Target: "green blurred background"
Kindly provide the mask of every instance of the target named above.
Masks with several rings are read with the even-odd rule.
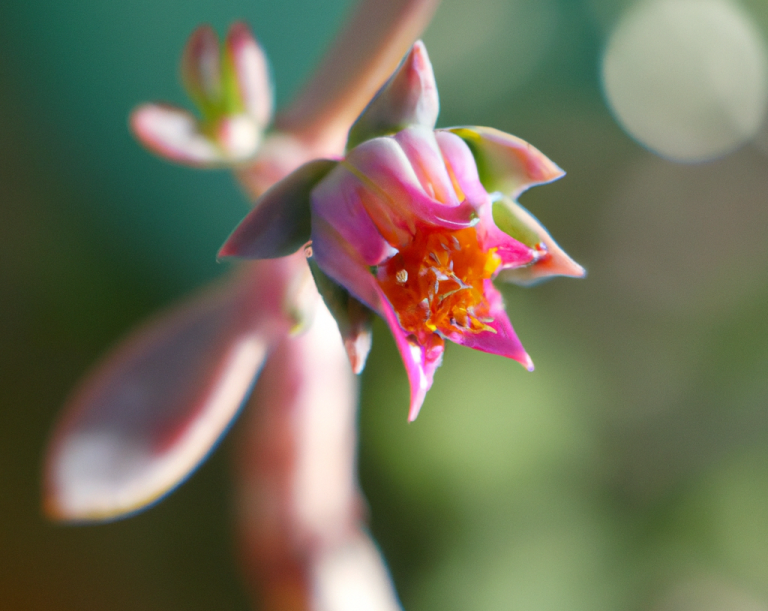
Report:
[[[538,369],[530,375],[512,361],[450,346],[418,421],[407,425],[407,381],[385,326],[377,325],[374,348],[362,382],[360,459],[362,483],[370,503],[371,528],[387,558],[406,610],[642,611],[755,611],[768,609],[768,159],[754,143],[708,163],[683,165],[666,161],[637,144],[611,116],[600,83],[601,53],[629,3],[604,0],[446,0],[425,36],[441,90],[441,125],[489,124],[527,139],[569,172],[563,181],[525,193],[521,201],[539,217],[565,249],[590,271],[586,280],[558,279],[531,289],[505,288],[510,317]],[[214,260],[215,251],[246,210],[244,198],[227,173],[191,171],[161,162],[142,150],[127,133],[126,114],[141,100],[184,102],[176,67],[185,38],[202,21],[221,31],[236,18],[249,21],[271,59],[279,104],[291,98],[332,40],[353,1],[127,0],[122,2],[6,0],[0,8],[0,609],[63,610],[248,609],[233,556],[229,461],[231,441],[225,441],[191,479],[162,503],[130,519],[100,526],[66,527],[49,524],[39,514],[41,459],[47,435],[70,388],[107,347],[148,314],[224,271]],[[742,6],[764,39],[768,33],[768,7],[760,0]]]

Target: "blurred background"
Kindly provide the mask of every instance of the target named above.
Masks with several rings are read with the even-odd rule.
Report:
[[[768,139],[766,131],[768,4],[763,0],[472,0],[445,0],[425,38],[435,69],[443,105],[439,125],[491,125],[531,141],[569,173],[563,180],[528,192],[521,199],[590,275],[584,280],[559,279],[530,289],[504,288],[510,318],[538,369],[530,375],[514,362],[451,345],[417,422],[407,424],[407,381],[392,341],[380,323],[362,383],[360,459],[361,480],[370,504],[371,529],[385,554],[406,610],[461,611],[759,611],[768,609]],[[245,199],[227,173],[192,171],[161,162],[138,147],[127,131],[127,112],[141,100],[185,101],[176,72],[182,45],[195,26],[208,21],[221,32],[235,19],[247,19],[270,55],[279,104],[288,101],[315,66],[354,2],[294,0],[126,0],[122,2],[9,0],[0,3],[0,610],[196,610],[249,608],[233,556],[228,438],[194,476],[163,502],[130,519],[98,526],[59,526],[45,522],[39,509],[41,460],[47,436],[67,393],[101,353],[148,314],[223,272],[213,254],[247,210]]]

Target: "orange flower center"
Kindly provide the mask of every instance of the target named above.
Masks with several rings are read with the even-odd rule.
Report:
[[[475,229],[469,228],[452,232],[440,229],[420,228],[410,244],[377,268],[377,281],[397,314],[401,326],[406,332],[413,333],[423,345],[428,336],[436,332],[444,336],[466,332],[494,331],[487,323],[492,322],[487,301],[484,295],[484,281],[491,278],[502,262],[493,248],[485,252],[479,246]]]

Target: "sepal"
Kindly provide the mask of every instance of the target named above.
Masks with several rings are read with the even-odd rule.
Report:
[[[372,342],[372,329],[373,311],[356,299],[344,288],[328,277],[310,257],[308,261],[316,286],[328,309],[336,320],[353,372],[357,374],[362,373]]]
[[[315,185],[327,175],[339,162],[329,160],[315,160],[304,165],[266,191],[256,202],[254,208],[234,230],[218,253],[219,258],[232,257],[254,259],[268,259],[286,256],[295,252],[311,239],[311,217],[310,194]]]
[[[527,286],[554,276],[566,276],[580,278],[586,276],[586,270],[567,255],[538,220],[520,204],[508,197],[501,197],[493,203],[493,218],[496,225],[503,231],[517,240],[533,249],[536,255],[532,263],[525,266],[502,270],[497,277],[501,280]]]
[[[421,41],[417,41],[389,81],[385,84],[358,118],[350,130],[347,145],[348,150],[369,139],[392,134],[413,125],[420,125],[433,130],[439,111],[439,99],[433,71],[425,46]]]
[[[489,127],[456,127],[445,130],[454,133],[465,141],[471,150],[477,165],[480,181],[489,193],[498,192],[516,199],[522,192],[533,186],[548,183],[562,177],[566,173],[537,149],[525,141],[510,134]]]

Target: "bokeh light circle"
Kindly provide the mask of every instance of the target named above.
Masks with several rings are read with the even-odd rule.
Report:
[[[614,30],[605,49],[602,64],[602,83],[607,101],[617,121],[634,138],[661,156],[674,160],[692,162],[716,158],[733,150],[755,136],[763,122],[768,96],[768,63],[762,37],[746,13],[727,0],[651,0],[637,5],[626,12]]]

